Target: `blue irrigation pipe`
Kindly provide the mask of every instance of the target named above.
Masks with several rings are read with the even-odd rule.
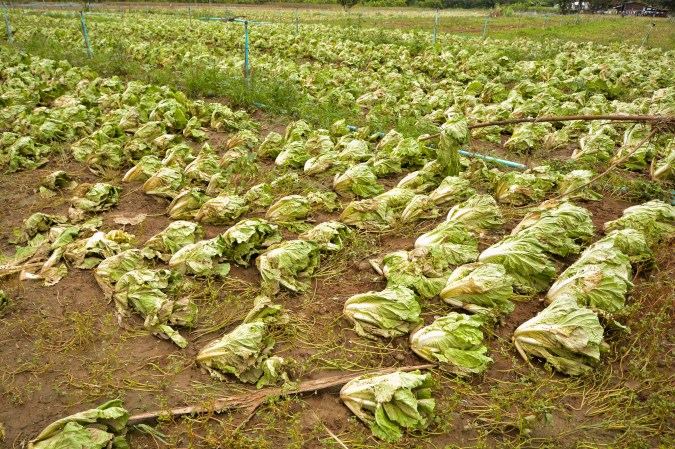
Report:
[[[465,156],[477,158],[507,166],[514,168],[523,169],[527,169],[528,167],[522,164],[510,161],[492,157],[476,153],[464,151],[465,150],[459,150],[458,153]]]
[[[82,25],[83,33],[85,41],[87,47],[87,51],[90,59],[92,59],[93,55],[93,53],[90,44],[88,33],[84,16],[84,12],[80,11],[81,25]]]
[[[14,43],[8,16],[7,12],[6,7],[3,2],[3,11],[4,19],[7,31],[9,43],[12,45]]]

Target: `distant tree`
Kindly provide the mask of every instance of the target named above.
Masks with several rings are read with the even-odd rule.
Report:
[[[360,2],[360,0],[338,0],[338,3],[343,6],[344,11],[348,12],[350,10]]]
[[[571,12],[573,5],[573,1],[571,0],[560,0],[558,3],[561,15],[562,14],[567,14]]]

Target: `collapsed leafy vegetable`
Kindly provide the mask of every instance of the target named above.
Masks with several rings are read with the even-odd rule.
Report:
[[[557,195],[569,199],[581,199],[591,201],[599,201],[604,197],[591,189],[589,184],[595,174],[589,170],[574,170],[567,174],[560,180]]]
[[[563,373],[571,375],[580,375],[589,372],[595,364],[599,363],[601,347],[603,343],[603,329],[596,314],[588,309],[578,306],[574,298],[562,294],[555,301],[533,318],[522,324],[515,331],[513,337],[514,344],[523,357],[527,359],[527,355],[543,358],[555,368]]]
[[[345,240],[352,232],[348,226],[338,221],[328,221],[319,224],[299,236],[299,239],[312,241],[318,244],[321,251],[335,252],[342,250]]]
[[[429,194],[437,206],[442,206],[448,204],[454,204],[467,199],[475,195],[476,191],[470,187],[470,181],[456,176],[448,176],[442,180],[436,189]]]
[[[211,342],[201,349],[196,358],[196,362],[207,370],[211,376],[220,380],[225,380],[225,374],[234,374],[241,382],[256,383],[264,374],[263,365],[274,345],[274,340],[270,334],[271,326],[278,322],[281,306],[272,304],[270,298],[262,296],[255,299],[254,307],[241,324],[229,333],[218,339]]]
[[[515,205],[521,205],[541,201],[549,191],[553,189],[556,184],[556,177],[548,174],[541,175],[537,173],[525,172],[526,173],[513,172],[509,172],[502,175],[497,182],[495,192],[495,197],[498,202]]]
[[[262,278],[262,287],[272,294],[276,293],[283,287],[294,292],[301,292],[309,288],[309,283],[304,280],[313,274],[319,264],[319,245],[315,242],[303,240],[290,240],[272,246],[255,261]]]
[[[28,449],[46,449],[67,448],[92,449],[117,448],[121,449],[129,447],[126,441],[126,424],[130,416],[128,411],[123,408],[120,400],[113,400],[103,404],[96,408],[77,413],[58,420],[50,424],[36,437],[28,443]]]
[[[660,200],[653,200],[640,205],[632,206],[624,210],[621,218],[605,223],[604,230],[606,233],[614,230],[625,229],[634,229],[640,231],[645,235],[648,245],[652,247],[660,242],[664,242],[675,236],[675,206],[671,206]]]
[[[148,194],[172,199],[179,194],[180,190],[184,183],[183,173],[180,168],[166,166],[161,168],[146,180],[142,187],[143,191]]]
[[[415,248],[422,248],[426,247],[435,248],[443,252],[445,258],[449,264],[458,265],[475,261],[478,257],[478,242],[474,234],[469,232],[463,224],[458,222],[447,221],[441,223],[433,230],[418,237],[415,243]]]
[[[186,245],[173,254],[169,262],[169,266],[173,269],[185,274],[193,274],[199,276],[211,276],[209,275],[225,276],[230,272],[230,265],[227,263],[219,263],[227,247],[227,245],[220,234],[212,239],[202,240],[195,243]]]
[[[590,212],[586,209],[567,202],[559,202],[550,201],[544,203],[538,208],[527,214],[511,233],[518,238],[525,238],[530,237],[537,240],[541,248],[549,253],[564,257],[570,254],[580,253],[580,244],[589,241],[595,234]]]
[[[441,362],[443,368],[459,375],[468,375],[485,371],[492,359],[486,356],[487,348],[483,342],[483,333],[481,329],[484,323],[482,318],[477,315],[471,316],[452,312],[447,315],[437,319],[430,325],[419,328],[410,335],[410,341],[411,349],[422,358],[432,362]]]
[[[432,383],[431,374],[422,374],[418,371],[407,373],[397,371],[391,374],[371,376],[362,376],[352,380],[343,386],[340,392],[340,398],[355,415],[369,426],[374,436],[386,441],[393,442],[401,439],[403,430],[416,430],[425,429],[432,420],[435,406],[435,402],[431,395],[430,387]]]
[[[228,195],[226,196],[217,196],[206,201],[201,207],[195,216],[196,220],[204,223],[217,224],[229,224],[235,222],[238,218],[249,210],[248,202],[242,197],[235,195]]]
[[[501,226],[504,222],[501,212],[494,198],[489,195],[475,195],[466,201],[453,206],[448,213],[447,221],[463,223],[469,230],[493,229]]]
[[[384,255],[382,270],[388,282],[387,287],[400,286],[410,288],[423,298],[431,298],[439,294],[445,283],[450,271],[451,262],[446,259],[443,250],[436,247],[423,247],[408,251],[402,250]]]
[[[412,290],[406,287],[394,286],[378,292],[373,291],[352,296],[345,303],[343,314],[348,320],[353,323],[357,334],[367,338],[379,337],[390,338],[407,334],[420,322],[420,307],[415,294]]]
[[[166,212],[169,218],[176,220],[182,220],[194,218],[205,203],[212,198],[206,194],[202,188],[196,187],[183,190],[175,196],[167,208]]]
[[[444,176],[458,176],[460,169],[459,154],[458,152],[459,148],[469,143],[471,135],[469,131],[467,120],[464,116],[454,114],[448,117],[449,120],[441,126],[438,150],[438,161],[442,168]]]
[[[134,236],[118,230],[105,233],[100,231],[95,233],[91,237],[77,240],[65,246],[63,253],[64,258],[71,264],[77,268],[84,269],[91,269],[97,266],[103,260],[119,253],[131,247],[130,243],[134,238]]]
[[[231,227],[221,235],[225,248],[223,251],[223,256],[242,266],[248,266],[251,259],[262,252],[273,244],[280,242],[282,238],[278,226],[258,218],[249,219],[243,220]]]
[[[414,193],[406,189],[398,188],[394,188],[379,195],[374,198],[357,201],[352,201],[341,214],[340,219],[343,223],[365,229],[372,228],[384,228],[392,224],[398,218],[399,214],[410,202],[414,197]]]
[[[202,238],[204,232],[201,226],[193,222],[180,220],[171,223],[162,231],[146,241],[145,246],[166,255],[174,254],[182,248],[188,245],[193,244],[198,240]]]
[[[426,219],[430,219],[438,217],[441,211],[436,206],[432,198],[426,195],[419,194],[414,196],[402,212],[400,218],[401,222],[409,222],[415,220]]]
[[[110,256],[102,261],[94,270],[94,277],[104,293],[104,296],[108,299],[112,299],[114,292],[114,286],[123,275],[130,271],[148,267],[148,260],[153,257],[152,251],[145,251],[137,249],[128,249],[118,254]]]
[[[363,198],[369,198],[384,192],[384,186],[377,182],[377,177],[372,170],[367,164],[362,163],[351,167],[341,174],[337,174],[333,181],[333,188],[338,195],[345,197],[351,197],[355,196]]]
[[[268,208],[265,218],[273,222],[282,223],[291,223],[304,220],[307,217],[311,210],[308,199],[299,195],[290,195],[282,198]]]
[[[97,183],[92,186],[85,192],[83,197],[76,197],[72,199],[72,206],[69,212],[70,219],[81,219],[84,212],[94,212],[107,210],[118,204],[122,188],[113,186],[105,183]]]
[[[197,312],[197,307],[187,296],[178,298],[177,297],[185,287],[185,281],[178,272],[167,270],[136,269],[123,274],[116,283],[115,288],[114,299],[117,311],[120,317],[128,317],[133,310],[138,313],[145,319],[144,327],[160,337],[169,339],[182,348],[187,347],[187,341],[171,326],[181,326],[190,327],[196,324]]]
[[[477,262],[460,266],[452,272],[440,294],[441,300],[453,306],[463,308],[474,313],[488,313],[492,310],[507,314],[515,310],[515,305],[508,299],[513,296],[512,279],[508,276],[504,267],[499,264]]]
[[[537,239],[532,237],[509,236],[482,252],[478,259],[479,262],[500,264],[504,266],[507,274],[513,278],[514,286],[524,292],[535,292],[547,290],[549,284],[556,274],[555,267],[544,252]]]

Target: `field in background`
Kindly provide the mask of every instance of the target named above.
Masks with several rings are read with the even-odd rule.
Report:
[[[603,44],[641,45],[648,32],[649,37],[643,46],[647,48],[675,49],[675,18],[653,18],[633,16],[574,14],[567,15],[515,12],[511,15],[490,16],[494,11],[473,9],[469,10],[449,9],[439,11],[438,34],[446,33],[468,37],[508,39],[525,38],[536,40],[553,39],[577,42],[592,42]],[[432,33],[436,14],[435,10],[419,9],[374,8],[357,6],[347,13],[336,5],[285,4],[245,5],[210,5],[206,3],[93,3],[91,12],[101,11],[129,14],[172,14],[188,16],[188,10],[194,19],[202,17],[232,17],[294,26],[297,17],[300,24],[322,24],[342,27],[398,29]],[[52,6],[51,10],[79,10],[81,6],[63,7]],[[76,3],[64,3],[72,6]]]

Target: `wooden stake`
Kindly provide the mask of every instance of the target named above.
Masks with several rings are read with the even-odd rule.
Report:
[[[344,374],[328,378],[307,381],[300,383],[295,390],[284,390],[280,388],[269,388],[217,399],[208,405],[187,406],[168,410],[158,410],[131,416],[127,422],[128,427],[143,423],[150,422],[162,417],[177,417],[181,416],[208,413],[219,413],[227,410],[242,409],[249,410],[251,414],[271,395],[281,396],[313,392],[343,385],[353,379],[362,375],[385,374],[397,371],[411,371],[435,368],[435,363],[422,365],[388,368],[356,374],[352,373]]]

